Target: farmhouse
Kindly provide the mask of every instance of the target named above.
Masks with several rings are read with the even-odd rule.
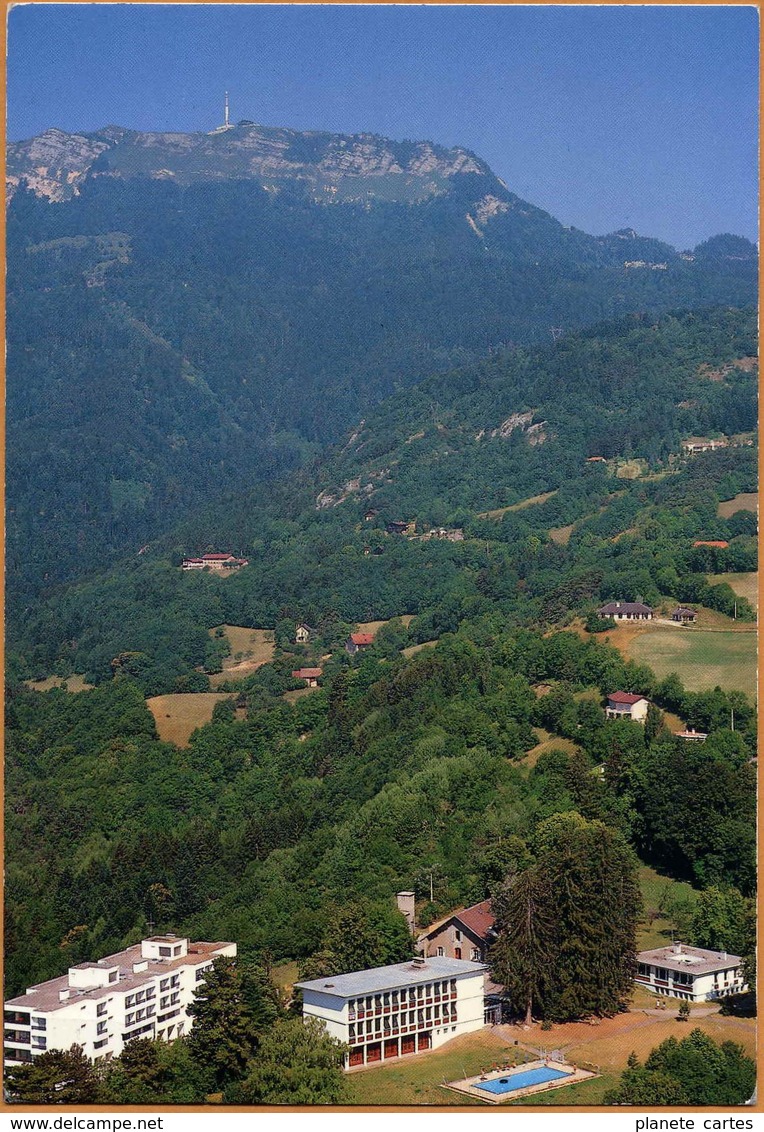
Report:
[[[676,736],[684,740],[689,741],[703,742],[708,738],[708,734],[690,729],[674,732]]]
[[[355,655],[357,652],[369,647],[374,644],[374,634],[366,632],[358,632],[350,635],[345,644],[345,649],[349,655]]]
[[[310,640],[312,629],[308,626],[304,624],[300,624],[296,626],[295,637],[295,644],[305,644]]]
[[[601,617],[609,617],[615,620],[649,620],[653,618],[653,612],[652,608],[640,602],[630,602],[612,601],[599,608],[597,612]]]
[[[429,926],[418,938],[417,947],[426,957],[438,956],[459,959],[468,959],[475,962],[485,962],[488,949],[496,937],[490,899],[467,908],[457,911]]]
[[[606,718],[617,719],[630,719],[637,722],[644,722],[647,716],[649,701],[645,698],[636,694],[618,691],[609,695],[606,710]]]
[[[416,530],[416,521],[406,521],[399,520],[386,523],[386,530],[388,534],[405,535],[413,535]]]
[[[293,678],[305,680],[308,687],[314,688],[318,686],[318,679],[322,676],[323,670],[319,667],[305,667],[297,670],[293,670],[291,674]]]
[[[319,1018],[330,1035],[350,1046],[345,1068],[374,1064],[436,1048],[454,1037],[480,1029],[484,1026],[484,964],[439,957],[425,959],[420,957],[407,962],[298,983],[294,986],[303,992],[303,1017]]]
[[[4,1002],[4,1064],[28,1063],[45,1051],[70,1049],[76,1042],[87,1056],[95,1061],[120,1055],[126,1043],[134,1037],[171,1040],[188,1033],[194,1021],[187,1011],[201,980],[218,956],[236,956],[236,944],[227,942],[196,942],[170,935],[158,935],[97,961],[80,963],[68,969],[68,974],[27,988],[26,993]]]
[[[229,553],[205,553],[199,558],[187,558],[182,561],[182,570],[196,570],[208,568],[215,570],[227,570],[236,569],[249,565],[247,560],[238,558]]]
[[[695,1002],[718,999],[747,991],[743,973],[741,956],[688,946],[676,942],[663,948],[638,953],[635,982],[658,994],[668,995]]]
[[[691,437],[686,440],[682,441],[682,449],[689,454],[694,454],[699,452],[712,451],[729,446],[727,439],[713,439],[697,437]]]
[[[678,606],[671,614],[671,619],[682,624],[693,623],[696,621],[697,617],[696,611],[693,610],[686,607]]]

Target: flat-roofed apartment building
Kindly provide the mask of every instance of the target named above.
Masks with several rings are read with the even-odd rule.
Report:
[[[666,947],[638,953],[635,982],[656,993],[695,1002],[718,999],[741,993],[748,989],[743,974],[741,956],[689,946],[676,942]]]
[[[346,1068],[372,1064],[436,1048],[456,1036],[482,1028],[484,1024],[484,964],[441,957],[433,957],[299,983],[295,986],[303,992],[303,1015],[321,1020],[328,1033],[349,1046]]]
[[[53,1049],[68,1049],[75,1043],[94,1061],[118,1056],[132,1037],[172,1040],[190,1031],[193,1020],[186,1011],[202,978],[217,956],[236,956],[236,944],[227,942],[196,942],[170,935],[158,935],[98,961],[76,964],[65,975],[28,988],[24,994],[4,1002],[4,1063],[11,1066],[33,1060],[34,1056]]]

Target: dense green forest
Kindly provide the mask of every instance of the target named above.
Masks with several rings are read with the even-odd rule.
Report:
[[[755,707],[743,691],[689,691],[676,673],[661,677],[616,649],[595,609],[608,599],[644,600],[666,612],[678,601],[745,622],[755,616],[746,600],[707,576],[756,568],[755,515],[747,509],[720,518],[719,503],[756,487],[756,453],[746,437],[755,423],[755,325],[750,311],[719,310],[627,319],[570,335],[552,347],[517,349],[393,395],[333,450],[268,487],[217,497],[110,570],[51,589],[13,622],[6,708],[6,981],[8,994],[140,939],[150,924],[201,939],[234,939],[243,951],[319,972],[397,961],[411,944],[391,896],[401,888],[434,895],[418,912],[423,925],[456,906],[492,897],[508,922],[522,892],[549,891],[558,870],[575,858],[580,891],[608,892],[615,877],[622,901],[597,905],[619,928],[603,938],[603,977],[596,992],[576,978],[576,899],[547,901],[560,980],[539,979],[515,990],[516,1006],[551,1020],[615,1011],[626,1001],[639,900],[634,871],[638,859],[694,886],[693,906],[683,911],[684,939],[701,945],[735,947],[752,963],[755,874]],[[146,696],[207,689],[225,654],[221,624],[273,629],[274,658],[249,676],[221,684],[230,695],[182,749],[159,739]],[[232,550],[250,563],[229,577],[180,570],[182,557],[208,548]],[[653,703],[646,725],[605,719],[602,704],[615,689],[645,694]],[[32,691],[25,680],[79,671],[96,687],[76,694]],[[354,624],[389,619],[368,651],[351,659],[342,646]],[[322,660],[321,688],[290,703],[294,665]],[[283,1019],[264,1034],[263,1073],[275,1072],[290,1021]],[[688,457],[680,443],[690,433],[738,436],[728,447]],[[415,519],[417,537],[442,524],[462,530],[463,541],[391,535],[387,524]],[[277,1088],[241,1062],[235,1094],[249,1101]],[[181,1087],[177,1050],[151,1069],[170,1096]],[[682,742],[665,712],[709,736],[703,745]],[[129,1067],[116,1067],[112,1088],[134,1096]],[[294,629],[303,620],[314,630],[308,646],[294,646]],[[546,732],[553,742],[529,764],[526,757]],[[317,1053],[320,1072],[331,1069],[335,1053]],[[509,948],[508,982],[519,964]]]
[[[672,308],[754,303],[756,251],[747,241],[721,236],[707,241],[685,259],[665,244],[626,231],[599,238],[566,227],[510,192],[487,170],[450,177],[445,190],[417,204],[395,199],[320,205],[297,179],[273,187],[238,179],[180,184],[108,167],[105,159],[72,198],[53,205],[21,186],[8,210],[8,581],[14,604],[23,608],[48,584],[85,574],[163,534],[184,512],[223,490],[281,477],[310,459],[383,398],[495,351],[548,341],[550,326],[565,332],[639,311],[648,318]],[[637,437],[650,438],[652,419],[669,412],[655,444],[683,423],[681,412],[658,404],[638,425]],[[478,234],[466,220],[487,197],[502,206]],[[703,414],[733,427],[721,388]],[[613,452],[634,422],[621,421],[611,438]],[[117,165],[129,147],[121,143],[114,152]],[[528,398],[520,361],[514,371]],[[159,163],[164,169],[177,158],[170,151]],[[132,154],[147,156],[139,141]]]

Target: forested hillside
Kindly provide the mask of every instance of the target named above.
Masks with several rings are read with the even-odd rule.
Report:
[[[8,211],[8,580],[14,606],[25,607],[46,585],[85,574],[161,535],[189,507],[258,478],[282,478],[390,393],[509,345],[523,346],[627,313],[751,303],[755,298],[756,250],[746,240],[716,236],[687,255],[629,230],[598,238],[570,228],[510,192],[474,154],[375,138],[339,139],[288,132],[273,138],[246,124],[224,135],[133,135],[115,128],[78,140],[56,132],[13,149],[10,176],[14,194]]]
[[[9,992],[140,938],[148,923],[199,938],[228,938],[281,959],[314,959],[333,948],[342,916],[351,916],[368,964],[399,957],[402,919],[392,910],[391,894],[405,887],[435,895],[421,920],[495,892],[508,871],[538,852],[537,827],[554,814],[573,812],[616,831],[642,859],[710,894],[721,888],[746,907],[754,888],[755,708],[741,689],[690,690],[674,672],[662,677],[626,656],[594,612],[603,600],[642,600],[667,613],[677,601],[702,607],[712,629],[746,626],[754,611],[727,585],[708,576],[755,570],[755,516],[744,506],[723,518],[718,504],[755,488],[756,456],[745,435],[754,426],[754,322],[751,313],[726,309],[635,319],[569,336],[544,350],[517,349],[392,396],[327,457],[271,486],[212,503],[106,573],[52,591],[18,620],[8,694],[6,975]],[[145,696],[207,690],[225,655],[224,625],[273,630],[274,658],[246,677],[217,683],[229,696],[183,749],[160,741]],[[232,550],[250,561],[230,577],[180,570],[182,556],[208,547]],[[615,690],[637,692],[653,701],[648,722],[606,721],[601,704]],[[75,671],[98,686],[76,694],[31,691],[23,680]],[[365,653],[351,660],[342,645],[356,623],[392,618]],[[729,446],[689,457],[680,442],[692,432],[726,434]],[[322,687],[297,697],[293,670],[306,660],[323,665]],[[687,744],[673,733],[680,724],[709,734],[704,744]],[[388,533],[391,520],[416,521],[415,538]],[[442,524],[463,531],[463,540],[423,537]],[[304,620],[314,630],[308,646],[294,645],[295,625]],[[753,947],[742,918],[737,937],[747,954]],[[689,913],[685,938],[705,939]]]

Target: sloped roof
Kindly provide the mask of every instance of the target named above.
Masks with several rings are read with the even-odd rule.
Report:
[[[351,634],[350,638],[353,643],[357,645],[371,645],[374,641],[374,634],[367,632],[360,632]]]
[[[467,929],[482,940],[486,940],[489,934],[494,927],[495,921],[491,908],[491,900],[485,900],[456,914],[454,918],[459,920]]]
[[[323,672],[322,668],[318,667],[307,667],[296,670],[293,670],[291,674],[293,678],[307,679],[310,678],[317,678],[321,676]]]
[[[599,608],[598,612],[608,614],[620,612],[621,613],[653,613],[652,608],[640,602],[620,602],[612,601]]]
[[[608,695],[608,700],[615,703],[619,703],[627,705],[632,705],[646,699],[646,697],[636,694],[632,694],[619,691]]]

